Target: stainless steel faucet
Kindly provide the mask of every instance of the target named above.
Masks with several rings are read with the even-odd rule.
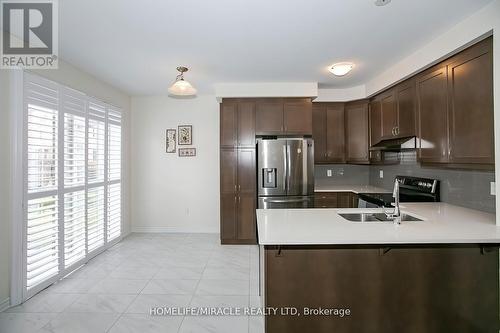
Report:
[[[392,219],[395,224],[401,224],[401,213],[399,204],[400,198],[400,190],[399,183],[398,179],[395,179],[393,190],[393,197],[395,200],[393,213],[389,214],[385,214]]]

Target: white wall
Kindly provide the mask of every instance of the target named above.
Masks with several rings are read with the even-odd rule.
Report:
[[[11,256],[11,233],[10,229],[12,212],[10,208],[11,188],[10,189],[11,169],[10,141],[12,133],[10,129],[10,106],[12,94],[10,90],[12,78],[7,70],[0,70],[0,307],[10,294],[10,284],[11,270],[10,266]],[[121,107],[124,111],[124,178],[125,190],[123,194],[124,198],[124,234],[130,233],[130,216],[129,185],[128,180],[130,176],[129,162],[130,150],[129,146],[130,120],[130,96],[88,74],[60,60],[58,70],[39,70],[33,72],[49,79],[66,85],[114,105]]]
[[[9,73],[5,70],[0,70],[0,310],[4,303],[9,298],[10,282],[10,228],[10,157],[10,148],[9,125],[10,121],[9,112]]]
[[[205,232],[214,233],[219,232],[219,106],[215,95],[206,95],[190,99],[177,99],[166,96],[140,97],[132,97],[132,126],[131,130],[132,172],[131,187],[132,201],[132,231],[143,232]],[[166,154],[165,149],[165,130],[182,124],[193,125],[193,147],[197,148],[197,157],[179,157],[175,154]]]

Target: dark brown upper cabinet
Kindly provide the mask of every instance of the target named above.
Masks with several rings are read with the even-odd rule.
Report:
[[[312,103],[310,98],[271,98],[269,99],[257,99],[256,104],[256,134],[259,135],[312,135]]]
[[[313,122],[312,127],[312,135],[314,142],[314,157],[315,163],[327,163],[327,152],[326,154],[327,146],[327,137],[326,112],[326,108],[324,103],[313,103],[312,110],[312,118]]]
[[[315,145],[315,163],[345,163],[345,128],[344,103],[313,103],[313,137]]]
[[[375,97],[370,103],[370,145],[372,146],[376,144],[381,141],[382,137],[382,123],[381,106],[381,102],[379,97]]]
[[[255,102],[250,100],[238,99],[224,99],[220,106],[220,146],[225,148],[236,147],[255,147]]]
[[[447,94],[448,86],[446,66],[438,66],[426,71],[417,77],[416,81],[417,97],[417,103],[419,123],[419,158],[421,162],[440,163],[444,163],[448,162],[448,107]]]
[[[346,162],[354,164],[369,164],[369,125],[368,104],[368,100],[362,100],[346,103],[345,106],[346,128]]]
[[[256,102],[256,134],[260,135],[264,134],[274,135],[278,135],[284,132],[283,115],[283,103],[282,99],[261,99]]]
[[[397,134],[398,119],[397,108],[395,93],[393,89],[392,89],[380,95],[381,113],[381,118],[382,124],[381,135],[382,139],[388,139],[396,136]]]
[[[397,105],[397,114],[398,120],[397,125],[396,136],[401,137],[415,136],[416,134],[415,111],[416,107],[415,88],[415,79],[411,79],[397,85],[395,88],[395,92]]]
[[[220,104],[220,145],[224,147],[233,147],[237,146],[238,134],[237,135],[238,113],[238,105],[237,101],[233,100],[223,100],[223,103]]]
[[[415,88],[413,80],[408,80],[374,97],[370,103],[371,107],[370,115],[371,119],[371,146],[382,140],[402,137],[415,136]]]
[[[450,163],[494,164],[494,135],[493,102],[493,61],[492,40],[489,38],[452,58],[448,66],[449,124],[450,140],[449,159]]]

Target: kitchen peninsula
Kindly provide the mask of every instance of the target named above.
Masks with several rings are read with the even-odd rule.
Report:
[[[379,209],[301,209],[257,210],[257,218],[261,260],[261,290],[264,305],[272,307],[296,307],[300,314],[302,308],[349,308],[350,316],[266,316],[266,332],[462,332],[496,332],[498,328],[498,293],[500,228],[495,226],[495,215],[443,203],[404,203],[401,207],[403,213],[410,214],[423,220],[396,225],[391,222],[351,222],[338,215],[344,213],[383,212]]]

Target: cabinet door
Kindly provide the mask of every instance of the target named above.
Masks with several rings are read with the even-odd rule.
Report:
[[[238,221],[237,214],[237,193],[227,193],[225,194],[221,194],[220,200],[221,200],[220,204],[221,226],[220,224],[221,240],[223,244],[225,240],[226,241],[234,241],[237,237],[237,225]]]
[[[307,98],[303,99],[285,99],[283,109],[284,107],[284,129],[287,134],[312,135],[312,104],[311,99]]]
[[[426,162],[443,163],[448,162],[448,127],[447,104],[447,75],[446,66],[442,66],[418,77],[416,82],[417,86],[417,100],[419,136],[419,157],[422,162]]]
[[[347,130],[347,161],[351,163],[357,163],[364,164],[369,163],[368,148],[369,143],[368,122],[368,108],[365,102],[361,103],[357,102],[352,104],[346,104]]]
[[[241,100],[238,104],[238,146],[243,147],[255,147],[255,101],[247,101]]]
[[[255,155],[255,149],[247,149],[243,148],[238,150],[238,174],[237,189],[239,193],[248,193],[255,194],[256,184],[256,168],[255,164],[256,160]]]
[[[255,194],[248,194],[240,193],[238,197],[238,211],[237,209],[238,219],[237,238],[241,240],[256,241],[256,201]]]
[[[494,135],[493,112],[493,70],[492,47],[491,38],[459,54],[448,67],[450,114],[450,163],[471,163],[494,164]]]
[[[383,94],[380,99],[381,107],[382,129],[382,138],[391,138],[397,135],[397,107],[396,102],[395,95],[393,90],[392,90]]]
[[[256,205],[256,182],[255,149],[239,149],[238,154],[238,207],[237,211],[238,217],[237,237],[241,240],[256,240],[256,217],[255,213]]]
[[[326,112],[326,127],[327,125],[326,133],[327,135],[326,140],[327,144],[326,149],[327,161],[331,163],[345,163],[345,129],[344,104],[333,104],[331,105],[327,105]]]
[[[351,208],[352,203],[351,200],[351,193],[349,192],[339,192],[338,195],[338,207],[341,208]]]
[[[381,141],[382,134],[382,124],[381,107],[381,103],[378,98],[370,102],[370,145],[372,146]]]
[[[319,103],[313,103],[312,112],[313,126],[313,130],[312,135],[314,142],[314,157],[315,163],[322,163],[326,162],[327,148],[327,123],[326,108],[325,104]]]
[[[220,183],[221,193],[233,193],[237,192],[237,168],[238,164],[237,159],[237,153],[236,149],[222,149],[220,152]]]
[[[314,207],[317,208],[338,208],[338,193],[332,192],[316,192],[314,196]]]
[[[402,137],[415,136],[415,84],[413,80],[409,81],[405,82],[396,87],[396,95],[398,115],[397,136]]]
[[[283,103],[282,99],[264,99],[256,101],[256,134],[261,135],[277,135],[283,133],[284,129],[283,122]]]
[[[223,100],[220,106],[220,143],[221,147],[235,147],[237,144],[237,109],[238,105],[236,101],[232,100]]]

